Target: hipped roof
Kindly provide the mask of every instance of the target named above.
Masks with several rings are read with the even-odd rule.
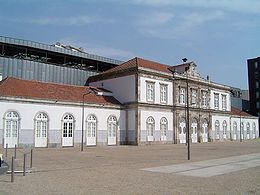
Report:
[[[88,103],[97,104],[120,105],[120,102],[112,96],[108,96],[98,95],[98,92],[110,92],[107,90],[95,87],[85,86],[79,86],[60,84],[50,83],[37,81],[18,79],[19,78],[8,77],[0,82],[0,96],[8,97],[12,97],[32,99],[48,100],[70,102],[83,102],[83,94],[88,94],[84,96],[84,102]]]

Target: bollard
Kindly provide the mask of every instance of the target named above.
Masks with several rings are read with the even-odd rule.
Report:
[[[27,175],[26,174],[26,154],[24,154],[23,163],[23,176]]]
[[[15,160],[16,158],[16,144],[15,144],[14,157]]]
[[[2,164],[2,160],[0,156],[0,168]]]
[[[30,168],[32,168],[32,161],[33,149],[31,149],[30,162]]]
[[[14,158],[12,155],[11,169],[11,182],[14,182]]]
[[[7,157],[8,144],[6,144],[5,157]]]

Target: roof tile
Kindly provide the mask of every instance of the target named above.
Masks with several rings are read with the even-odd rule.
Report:
[[[85,86],[77,86],[60,84],[41,82],[37,81],[25,80],[9,77],[0,82],[0,96],[9,97],[15,97],[35,99],[50,100],[58,101],[75,102],[82,102],[83,96],[85,93],[84,102],[98,104],[103,104],[120,105],[120,102],[112,96],[105,96],[97,95],[96,91],[97,92],[110,92],[100,88]]]

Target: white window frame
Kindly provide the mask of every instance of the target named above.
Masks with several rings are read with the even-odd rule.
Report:
[[[204,108],[208,107],[207,106],[207,102],[208,104],[207,100],[207,96],[208,92],[204,90],[202,90],[201,93],[201,106]]]
[[[5,135],[6,139],[8,137],[18,137],[19,129],[20,127],[20,123],[19,125],[20,118],[18,113],[14,111],[9,111],[11,112],[6,113],[4,120],[5,124],[5,128],[4,133],[5,131]]]
[[[62,130],[63,136],[61,137],[73,137],[74,127],[75,123],[74,125],[74,117],[70,114],[66,114],[63,118],[63,132]],[[63,133],[66,132],[65,134]],[[64,136],[65,135],[67,136]]]
[[[153,117],[151,116],[149,116],[146,121],[147,135],[150,136],[154,136],[155,125],[155,121]]]
[[[247,122],[246,128],[247,132],[246,130],[247,134],[251,135],[250,134],[250,124],[251,123]]]
[[[192,89],[191,91],[192,95],[191,100],[191,105],[193,106],[197,106],[197,91],[199,90],[195,89]]]
[[[146,98],[147,102],[154,102],[155,98],[155,84],[154,82],[146,81]]]
[[[181,105],[185,105],[186,99],[186,89],[182,87],[180,89],[179,102]]]
[[[227,124],[226,120],[224,120],[222,125],[223,129],[223,135],[227,135]]]
[[[227,110],[227,95],[222,94],[221,97],[222,95],[222,110],[225,111]]]
[[[111,137],[116,137],[117,127],[117,118],[114,116],[109,116],[107,123],[108,129],[108,136]]]
[[[168,85],[166,84],[160,84],[160,102],[164,104],[167,104],[168,94]]]
[[[88,116],[87,121],[87,137],[96,137],[97,131],[97,119],[95,115],[92,114]]]
[[[168,126],[168,122],[166,118],[164,116],[162,119],[161,117],[160,124],[161,136],[166,136],[167,134]]]
[[[220,136],[220,123],[217,119],[215,122],[215,129],[216,135]]]
[[[219,93],[214,93],[214,109],[219,110]]]
[[[47,114],[46,114],[42,112],[40,114],[39,112],[35,118],[35,129],[36,137],[47,137],[48,125],[48,118]]]
[[[233,134],[236,134],[237,136],[237,122],[235,120],[233,123]]]

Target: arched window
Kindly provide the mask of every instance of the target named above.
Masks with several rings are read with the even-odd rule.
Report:
[[[179,130],[180,135],[183,131],[184,135],[186,132],[186,122],[184,118],[182,118],[180,119]]]
[[[68,114],[64,116],[63,119],[63,137],[73,137],[73,133],[74,119],[72,115]]]
[[[219,138],[220,124],[218,120],[216,120],[215,123],[215,130],[217,138]]]
[[[197,119],[193,118],[192,121],[192,125],[191,123],[192,127],[192,134],[197,134],[197,128],[198,124]]]
[[[233,132],[235,136],[237,133],[237,122],[235,120],[233,123]]]
[[[250,124],[251,123],[247,122],[247,133],[249,136],[250,132]]]
[[[202,126],[204,130],[205,131],[201,133],[203,133],[208,134],[208,122],[205,118],[202,123]]]
[[[253,138],[255,138],[256,132],[256,125],[254,121],[252,126],[253,134]]]
[[[97,124],[97,120],[95,116],[94,115],[90,115],[89,117],[88,115],[87,122],[87,137],[96,137]]]
[[[227,123],[224,119],[223,124],[223,135],[226,136],[227,132]]]
[[[44,113],[40,113],[36,116],[35,120],[36,126],[35,124],[35,129],[36,137],[47,137],[47,132],[48,122],[48,118],[46,114]]]
[[[108,137],[116,137],[117,123],[117,118],[114,116],[110,116],[108,119]]]
[[[164,117],[162,118],[161,118],[160,122],[161,136],[162,137],[166,137],[166,136],[168,125],[167,119]]]
[[[148,137],[149,136],[153,136],[154,135],[155,123],[154,118],[150,116],[151,117],[148,117],[146,122],[147,132]]]
[[[8,138],[10,137],[17,138],[18,136],[19,120],[19,116],[17,112],[12,111],[7,113],[6,112],[5,119],[5,137]]]

